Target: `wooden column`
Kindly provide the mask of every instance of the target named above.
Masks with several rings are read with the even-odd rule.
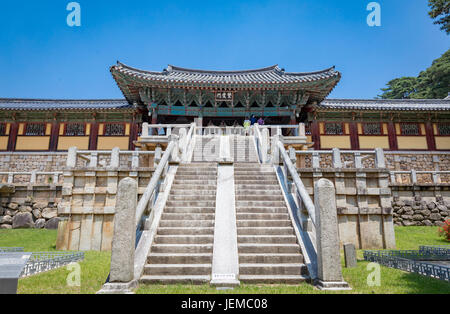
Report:
[[[59,133],[59,124],[57,121],[53,121],[52,123],[49,150],[54,152],[55,151],[57,150],[58,141]]]
[[[360,148],[359,142],[359,138],[357,124],[356,122],[350,122],[349,125],[350,137],[351,145],[351,149],[354,150],[359,150]]]
[[[99,128],[99,124],[97,121],[93,121],[91,124],[90,136],[89,143],[89,150],[97,150],[98,134]]]
[[[130,125],[129,145],[129,147],[130,150],[135,150],[134,140],[135,141],[136,141],[138,137],[138,125],[136,121],[136,116],[134,113],[132,121]]]
[[[395,151],[399,150],[398,149],[397,137],[394,123],[393,122],[389,122],[388,125],[388,134],[390,150]]]
[[[320,132],[319,125],[318,121],[315,120],[311,122],[310,128],[312,137],[312,141],[314,142],[314,149],[316,150],[320,150]]]
[[[426,137],[427,142],[428,150],[433,151],[437,150],[436,149],[436,144],[434,136],[434,132],[433,127],[431,122],[427,122],[425,125]]]
[[[8,142],[7,150],[11,152],[15,150],[15,148],[17,137],[18,132],[19,124],[18,122],[12,122],[10,125],[10,130]]]
[[[155,108],[152,108],[152,115],[151,124],[158,124],[158,116],[157,112]],[[151,129],[152,132],[153,133],[148,135],[157,135],[158,130],[154,128]]]

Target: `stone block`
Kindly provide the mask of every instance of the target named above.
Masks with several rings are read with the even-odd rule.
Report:
[[[342,247],[344,247],[345,267],[348,268],[353,268],[357,266],[356,249],[354,244],[352,243],[347,243]]]
[[[27,212],[19,212],[14,216],[12,225],[14,230],[15,229],[21,229],[34,228],[34,223],[33,218],[31,213]]]

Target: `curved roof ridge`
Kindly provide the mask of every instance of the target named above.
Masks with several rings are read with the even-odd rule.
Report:
[[[129,70],[134,71],[145,74],[149,74],[158,75],[164,74],[164,72],[162,72],[148,71],[132,67],[125,64],[119,61],[117,61],[117,65],[112,66],[111,68],[118,67],[120,67],[125,68]]]
[[[311,75],[326,73],[335,70],[335,66],[333,66],[331,67],[323,70],[312,72],[285,72],[285,74],[290,75],[300,76]]]
[[[203,70],[184,68],[171,65],[169,65],[168,70],[169,71],[193,73],[212,74],[236,74],[249,73],[253,73],[266,72],[276,70],[280,71],[279,67],[278,69],[278,64],[268,67],[260,68],[256,69],[240,70],[220,71],[214,70]]]
[[[9,102],[62,102],[126,102],[126,98],[118,99],[119,98],[113,99],[66,99],[44,98],[41,99],[37,98],[0,98],[0,102],[8,101]]]
[[[440,98],[432,99],[376,99],[368,99],[346,98],[328,98],[323,100],[323,102],[394,102],[392,103],[399,102],[397,103],[406,102],[416,102],[420,103],[421,102],[449,102],[449,100],[447,99],[438,99]]]

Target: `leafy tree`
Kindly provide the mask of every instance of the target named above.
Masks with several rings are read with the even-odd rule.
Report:
[[[445,32],[450,35],[450,0],[429,0],[429,6],[431,10],[429,14],[432,19],[438,19],[433,23],[440,25],[441,25],[441,30],[447,31]]]
[[[412,94],[416,92],[417,78],[413,77],[402,77],[400,78],[394,79],[388,82],[387,87],[381,89],[384,93],[378,97],[385,99],[409,99]]]
[[[431,66],[426,70],[421,72],[418,77],[404,77],[395,79],[388,82],[387,87],[382,89],[383,94],[378,97],[385,99],[442,99],[448,96],[450,89],[450,50],[449,50],[433,62]]]

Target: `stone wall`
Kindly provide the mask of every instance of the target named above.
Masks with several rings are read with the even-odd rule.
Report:
[[[339,233],[341,245],[345,243],[353,243],[357,249],[388,249],[395,248],[395,237],[393,227],[393,214],[391,204],[391,192],[388,184],[389,176],[387,170],[375,169],[308,169],[310,170],[300,170],[299,175],[312,199],[314,199],[314,184],[321,178],[325,178],[331,181],[335,185],[336,191],[336,198],[339,228]]]
[[[51,172],[62,171],[66,163],[67,153],[0,153],[0,172],[29,172],[34,171],[47,172]]]
[[[393,199],[392,204],[394,212],[394,223],[398,226],[442,226],[444,221],[450,218],[450,185],[443,184],[436,186],[392,186]]]
[[[58,205],[61,200],[61,186],[55,185],[43,185],[39,184],[31,185],[9,185],[4,189],[0,195],[0,229],[38,228],[57,229],[59,220],[57,210]]]
[[[57,204],[52,202],[40,201],[32,201],[31,199],[28,201],[19,203],[11,202],[2,202],[0,209],[0,229],[27,229],[31,228],[42,229],[42,228],[49,229],[58,229],[59,218],[57,216]]]

